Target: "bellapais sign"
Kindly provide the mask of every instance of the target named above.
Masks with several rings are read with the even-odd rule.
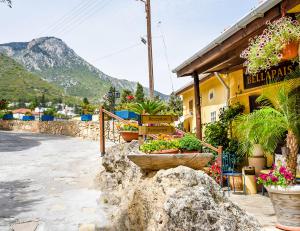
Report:
[[[265,85],[269,83],[278,82],[283,81],[285,76],[291,73],[296,70],[296,67],[300,64],[296,63],[288,62],[284,62],[277,66],[271,68],[271,69],[264,71],[262,71],[254,75],[245,74],[245,71],[243,76],[244,82],[244,89],[248,89]]]

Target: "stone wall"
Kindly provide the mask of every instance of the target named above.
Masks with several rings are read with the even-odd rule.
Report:
[[[20,121],[18,120],[6,121],[0,120],[0,130],[21,131],[50,134],[55,135],[62,135],[74,137],[79,137],[84,139],[99,140],[99,123],[95,122],[69,121],[51,121],[47,122],[37,121]]]

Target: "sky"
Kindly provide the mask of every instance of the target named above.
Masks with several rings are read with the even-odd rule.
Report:
[[[139,0],[13,0],[13,7],[9,8],[4,4],[0,4],[0,43],[27,41],[44,36],[54,36],[60,38],[79,55],[108,75],[122,79],[126,79],[139,82],[148,87],[148,75],[147,48],[141,41],[141,37],[146,37],[146,24],[144,3]],[[152,24],[154,71],[154,80],[155,90],[168,94],[178,89],[191,80],[191,77],[178,78],[171,71],[218,36],[226,29],[258,5],[259,0],[151,0],[152,10]]]

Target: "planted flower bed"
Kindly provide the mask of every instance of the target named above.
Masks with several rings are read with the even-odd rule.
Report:
[[[135,121],[130,121],[127,123],[121,123],[117,125],[117,127],[120,131],[120,134],[125,141],[127,142],[131,142],[133,140],[138,140],[139,133],[138,132],[138,123]]]

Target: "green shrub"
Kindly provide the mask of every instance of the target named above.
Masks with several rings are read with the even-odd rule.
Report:
[[[168,140],[170,141],[162,140],[151,140],[146,142],[142,145],[140,146],[140,150],[146,153],[150,153],[156,151],[166,150],[171,149],[175,149],[179,148],[179,145],[178,140]]]
[[[201,150],[202,146],[201,142],[195,135],[191,134],[187,134],[182,138],[180,138],[178,142],[179,142],[179,148],[182,150],[192,151],[196,151]]]
[[[55,110],[51,108],[49,109],[48,109],[44,111],[44,115],[54,116],[55,112]]]

